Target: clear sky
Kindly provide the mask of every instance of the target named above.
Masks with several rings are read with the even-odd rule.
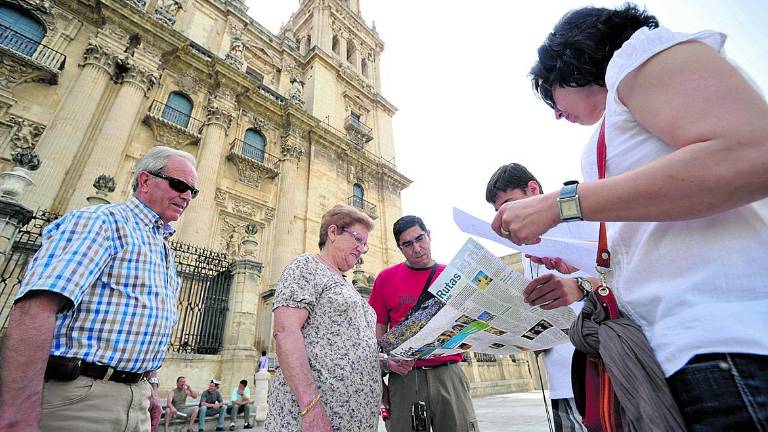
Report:
[[[580,153],[593,128],[555,120],[553,112],[532,93],[527,73],[535,59],[536,50],[557,21],[567,10],[587,5],[612,6],[624,3],[617,1],[526,0],[520,1],[492,0],[459,1],[455,0],[361,0],[362,15],[367,23],[374,22],[386,48],[382,56],[382,94],[399,109],[394,118],[394,134],[398,169],[414,181],[402,194],[404,214],[420,215],[432,231],[433,255],[439,261],[448,262],[467,238],[452,222],[453,205],[491,221],[494,211],[483,199],[488,178],[502,163],[517,162],[527,166],[541,182],[545,191],[557,190],[564,180],[580,179]],[[675,31],[693,32],[712,28],[727,34],[726,51],[731,59],[748,72],[765,93],[768,89],[768,0],[660,0],[637,2],[659,18],[661,24]],[[298,7],[298,0],[246,0],[251,16],[275,33]],[[500,246],[490,248],[495,254],[506,254],[512,251]]]

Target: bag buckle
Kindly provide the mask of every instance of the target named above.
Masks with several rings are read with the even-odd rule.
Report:
[[[601,296],[607,296],[610,291],[607,280],[608,274],[613,270],[609,267],[604,267],[598,265],[595,267],[600,281],[600,285],[597,290]]]

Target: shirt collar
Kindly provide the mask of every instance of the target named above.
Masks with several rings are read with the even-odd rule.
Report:
[[[134,196],[132,194],[126,202],[126,205],[129,209],[146,228],[150,229],[154,229],[161,233],[166,240],[172,236],[175,232],[175,230],[171,225],[166,223],[149,207]]]

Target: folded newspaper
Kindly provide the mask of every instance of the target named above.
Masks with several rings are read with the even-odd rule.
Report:
[[[422,304],[417,310],[412,310],[404,320],[380,338],[379,343],[385,352],[398,357],[421,359],[470,351],[493,354],[512,354],[533,350],[541,350],[568,342],[568,330],[575,317],[573,310],[568,307],[546,310],[526,304],[523,299],[523,290],[530,281],[509,267],[473,239],[469,239],[439,277],[434,281],[429,290],[435,297]]]

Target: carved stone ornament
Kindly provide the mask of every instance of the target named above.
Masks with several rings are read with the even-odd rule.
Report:
[[[151,89],[156,85],[159,80],[159,77],[157,73],[148,71],[145,69],[140,67],[133,62],[133,57],[126,55],[118,59],[116,63],[116,71],[115,82],[132,83],[140,88],[146,96]]]
[[[225,57],[225,61],[241,71],[245,62],[244,57],[245,46],[242,39],[242,29],[237,26],[233,26],[233,34],[230,43],[230,47]]]
[[[170,27],[175,25],[177,15],[182,8],[181,0],[160,0],[155,11],[155,18],[162,23]]]
[[[101,174],[94,180],[93,187],[98,191],[107,194],[114,192],[116,188],[116,182],[114,177],[105,174]]]
[[[12,127],[9,141],[15,148],[24,149],[35,149],[38,142],[41,136],[47,127],[20,117],[10,116],[5,122],[13,126]]]
[[[60,71],[47,65],[41,63],[30,57],[25,56],[17,52],[5,47],[0,44],[0,89],[10,92],[16,86],[26,82],[40,82],[57,85]]]
[[[33,10],[38,11],[45,14],[50,14],[53,12],[52,3],[50,0],[20,0],[21,5]]]
[[[116,60],[116,56],[97,41],[95,36],[92,35],[84,52],[82,65],[88,65],[90,64],[102,67],[105,71],[111,75],[114,73],[114,65]]]
[[[227,192],[221,189],[216,189],[215,194],[214,200],[218,203],[224,205],[226,205],[227,197]]]
[[[304,82],[301,77],[298,73],[293,73],[290,80],[291,84],[291,88],[288,93],[288,97],[291,102],[303,108],[305,102],[303,98],[303,92]]]
[[[271,207],[266,207],[264,211],[264,214],[263,219],[268,222],[269,222],[273,221],[276,213],[276,209]]]
[[[235,165],[237,172],[239,181],[255,188],[260,188],[262,180],[275,178],[279,173],[275,168],[267,165],[262,162],[259,162],[235,152],[230,152],[226,158]]]
[[[259,230],[258,225],[250,223],[244,226],[244,235],[240,243],[238,253],[239,258],[246,258],[255,259],[257,255],[259,243],[257,241],[255,237]]]
[[[146,11],[147,7],[147,1],[145,0],[127,0],[129,4],[133,6],[142,11]]]
[[[11,158],[15,167],[19,167],[29,171],[35,171],[39,169],[42,163],[37,154],[34,150],[29,148],[23,149],[16,149],[12,152],[12,156]]]
[[[254,220],[258,219],[260,215],[259,206],[252,202],[233,196],[231,202],[231,211],[237,215],[246,217]]]
[[[227,254],[228,258],[233,259],[237,257],[240,242],[244,235],[244,228],[250,221],[244,220],[238,217],[226,216],[222,214],[219,220],[219,227],[215,245],[215,249],[222,251]]]
[[[300,162],[304,154],[304,149],[301,145],[292,143],[289,140],[283,139],[281,145],[281,154],[283,158],[290,159],[294,159],[298,162]]]
[[[221,125],[226,129],[229,129],[233,119],[233,114],[232,114],[218,106],[218,105],[214,103],[210,103],[207,108],[207,115],[206,119],[208,124],[215,123]]]
[[[176,76],[175,80],[174,80],[179,89],[185,93],[190,94],[194,93],[197,89],[199,85],[198,80],[189,72],[185,72]]]

